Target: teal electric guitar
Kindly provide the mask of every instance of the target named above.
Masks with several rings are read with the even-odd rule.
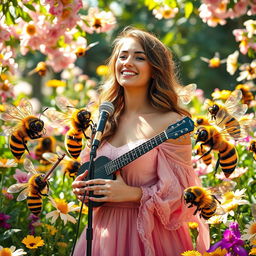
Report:
[[[94,171],[94,179],[115,179],[115,172],[141,156],[165,141],[169,139],[175,139],[180,137],[194,130],[194,122],[188,117],[186,117],[181,120],[171,125],[164,131],[152,138],[138,146],[114,160],[111,160],[105,156],[101,156],[96,159],[94,163],[95,170]],[[85,162],[80,168],[78,172],[78,175],[82,174],[84,171],[89,169],[89,162]],[[92,202],[94,208],[101,205],[104,203],[98,202]],[[94,195],[94,197],[102,197],[102,195]]]

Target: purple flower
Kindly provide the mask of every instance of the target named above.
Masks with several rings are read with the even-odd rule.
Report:
[[[10,229],[11,225],[8,223],[7,224],[7,220],[9,220],[11,216],[9,215],[3,214],[5,213],[0,213],[0,227],[7,229]]]
[[[30,234],[33,235],[35,234],[35,227],[39,222],[40,218],[37,216],[33,214],[30,214],[28,218],[30,220],[31,220],[29,224],[29,226]]]
[[[229,255],[242,256],[246,256],[248,255],[247,251],[243,248],[244,243],[242,239],[241,241],[241,235],[239,229],[238,223],[234,222],[230,223],[230,224],[228,229],[224,231],[222,240],[219,241],[210,247],[210,249],[206,252],[211,252],[215,251],[218,247],[221,247],[221,249],[227,249],[228,252],[232,254],[227,254]]]

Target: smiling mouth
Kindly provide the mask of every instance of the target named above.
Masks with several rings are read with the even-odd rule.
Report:
[[[125,71],[122,71],[121,74],[125,76],[133,76],[138,74],[134,72]]]

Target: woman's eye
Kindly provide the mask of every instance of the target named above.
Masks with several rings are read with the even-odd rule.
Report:
[[[119,59],[125,59],[127,57],[123,55],[121,55],[120,57],[119,55]]]
[[[138,60],[145,60],[145,58],[143,57],[137,57]]]

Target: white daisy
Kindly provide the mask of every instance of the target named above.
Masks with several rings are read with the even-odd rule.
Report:
[[[246,230],[245,228],[244,233],[246,233],[241,236],[242,240],[251,240],[256,239],[256,220],[252,220],[252,221],[245,225]]]
[[[5,248],[1,246],[0,247],[0,255],[4,255],[15,256],[24,255],[28,253],[26,252],[22,249],[18,249],[17,251],[15,246],[11,246],[10,248]]]
[[[75,207],[74,204],[75,204],[74,202],[66,203],[66,201],[62,199],[56,199],[54,200],[53,198],[49,197],[52,204],[56,209],[56,210],[46,214],[46,218],[52,218],[51,223],[55,223],[58,217],[60,217],[63,221],[65,226],[65,224],[69,221],[73,223],[76,223],[76,219],[72,216],[68,214],[69,212],[76,211],[80,209],[80,207]]]

